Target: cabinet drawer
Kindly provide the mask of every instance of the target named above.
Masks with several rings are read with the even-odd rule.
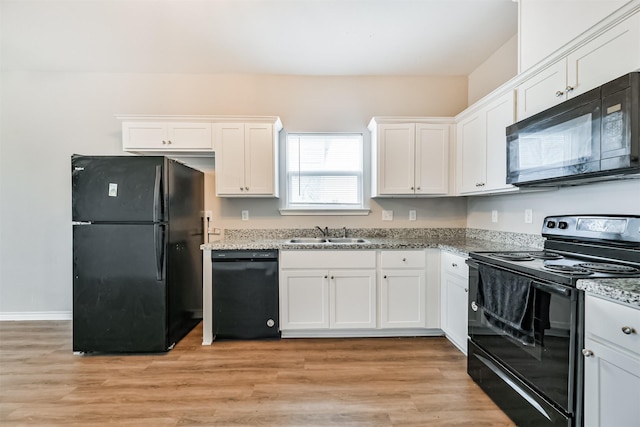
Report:
[[[281,251],[279,259],[281,269],[287,269],[314,268],[331,269],[344,268],[348,269],[359,268],[376,268],[376,251],[343,250],[293,250],[291,251]]]
[[[468,277],[468,266],[465,262],[466,258],[459,255],[456,255],[442,250],[441,255],[441,265],[443,272],[447,272],[452,274],[466,278]]]
[[[587,295],[585,299],[586,303],[585,310],[585,331],[587,336],[596,337],[605,340],[631,351],[640,354],[640,310],[593,296]],[[623,329],[629,332],[625,333]]]
[[[381,268],[425,268],[426,260],[425,252],[421,250],[408,251],[404,250],[400,250],[396,251],[381,251]]]

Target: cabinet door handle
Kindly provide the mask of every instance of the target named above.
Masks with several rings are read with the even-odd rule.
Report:
[[[556,97],[560,97],[564,95],[564,91],[557,91],[555,94]]]
[[[636,332],[634,328],[632,327],[627,326],[623,326],[621,329],[624,334],[628,335],[632,334]]]
[[[594,355],[593,351],[592,351],[588,349],[584,349],[583,348],[582,353],[585,357],[590,357]]]

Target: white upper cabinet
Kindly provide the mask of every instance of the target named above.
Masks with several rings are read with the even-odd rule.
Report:
[[[278,197],[278,134],[282,127],[278,119],[272,122],[252,123],[213,123],[213,130],[216,153],[216,194],[220,197]]]
[[[521,83],[518,87],[518,121],[528,117],[570,98],[586,92],[629,72],[640,68],[640,13],[636,13],[608,30],[569,51],[566,55]]]
[[[459,194],[481,194],[517,190],[514,186],[506,184],[506,127],[514,123],[515,119],[514,108],[515,108],[514,92],[510,90],[501,96],[485,104],[464,112],[459,117],[457,127],[457,190]]]
[[[380,117],[372,119],[369,125],[372,142],[372,197],[449,195],[450,130],[452,121],[435,119]]]
[[[191,121],[165,121],[160,119],[146,121],[128,120],[122,121],[123,150],[137,152],[185,152],[208,153],[213,156],[213,148],[211,123]]]

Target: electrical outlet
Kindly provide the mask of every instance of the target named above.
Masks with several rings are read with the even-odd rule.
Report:
[[[382,213],[382,221],[392,221],[393,219],[393,211],[391,210],[383,210]]]
[[[524,222],[527,223],[531,224],[533,221],[533,214],[532,209],[525,209],[524,216]]]
[[[416,221],[417,217],[417,215],[416,210],[410,210],[409,213],[409,220],[412,221]]]
[[[493,223],[497,223],[498,221],[498,211],[496,210],[492,210],[491,215],[491,222]]]
[[[247,210],[242,210],[242,212],[241,216],[243,221],[248,221],[249,219],[249,211]]]
[[[205,219],[210,220],[212,219],[212,211],[208,210],[209,211],[205,211]]]

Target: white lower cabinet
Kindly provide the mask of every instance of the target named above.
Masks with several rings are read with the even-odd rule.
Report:
[[[441,326],[447,338],[464,353],[467,354],[468,316],[468,266],[466,265],[464,257],[443,251],[441,255]]]
[[[585,299],[585,347],[582,353],[585,357],[584,390],[584,427],[602,426],[628,427],[637,426],[640,418],[640,309],[634,308],[592,296],[588,294]]]
[[[282,330],[317,329],[350,329],[375,328],[377,319],[376,308],[376,251],[358,251],[304,250],[302,251],[280,251],[280,324]]]
[[[380,284],[380,328],[426,328],[426,290],[425,263],[426,257],[424,251],[382,251],[380,257],[381,275]]]

